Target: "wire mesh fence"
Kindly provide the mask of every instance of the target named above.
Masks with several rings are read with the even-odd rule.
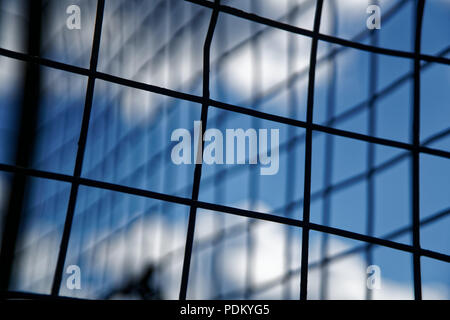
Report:
[[[248,299],[407,298],[448,297],[448,224],[450,205],[448,201],[449,129],[445,93],[430,101],[439,78],[449,76],[449,46],[445,31],[437,48],[427,43],[424,36],[437,30],[425,13],[434,5],[424,1],[381,1],[383,30],[400,21],[410,39],[388,38],[377,30],[345,25],[346,13],[355,2],[291,0],[271,6],[267,1],[170,0],[154,1],[77,1],[82,10],[82,30],[67,30],[66,1],[2,2],[2,26],[16,37],[1,36],[3,138],[0,168],[3,188],[2,213],[1,290],[7,295],[89,298],[198,299]],[[175,165],[171,159],[171,132],[183,126],[193,132],[193,122],[201,119],[203,132],[208,128],[279,128],[280,170],[275,176],[260,176],[257,165]],[[407,283],[401,289],[388,282],[378,292],[367,285],[366,267],[380,264],[384,272]],[[73,290],[66,285],[67,266],[78,265],[82,273],[81,290]],[[440,291],[429,286],[429,270],[440,270]],[[430,121],[431,104],[436,105],[437,116]]]

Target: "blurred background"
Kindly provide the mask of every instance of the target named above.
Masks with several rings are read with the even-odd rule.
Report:
[[[71,196],[72,181],[52,177],[20,176],[11,169],[17,166],[68,176],[76,175],[78,147],[88,87],[90,65],[97,10],[96,0],[38,0],[40,11],[26,0],[0,0],[0,218],[2,249],[10,249],[10,273],[4,277],[7,291],[51,294]],[[57,295],[91,299],[179,299],[190,206],[82,184],[74,198],[74,215]],[[171,133],[179,127],[193,131],[193,122],[200,119],[202,105],[106,80],[95,79],[84,155],[80,176],[84,178],[191,199],[195,165],[174,165],[171,160]],[[412,246],[413,191],[411,151],[315,131],[312,142],[311,197],[311,222]],[[187,292],[188,299],[299,299],[302,228],[198,208]],[[105,0],[97,69],[101,73],[202,97],[203,49],[212,9],[181,0]],[[211,47],[210,98],[275,115],[306,121],[306,111],[311,38],[278,29],[220,12]],[[414,60],[373,53],[318,40],[313,123],[409,144],[413,143]],[[441,156],[420,153],[420,247],[442,254],[445,260],[420,257],[423,299],[450,299],[450,160],[450,65],[421,61],[420,144],[446,152]],[[301,220],[303,213],[306,129],[209,106],[207,128],[280,129],[278,174],[261,177],[258,165],[202,165],[199,201]],[[311,230],[309,248],[308,299],[414,299],[413,258],[412,253]],[[320,33],[379,47],[414,52],[417,0],[324,0]],[[316,0],[221,0],[222,4],[308,30],[313,29]],[[450,1],[430,0],[425,2],[421,53],[450,58]],[[381,29],[371,31],[366,28],[367,6],[375,3],[381,7]],[[81,290],[71,290],[66,286],[67,266],[78,265],[81,271]],[[366,287],[368,265],[381,267],[381,289],[371,290]],[[74,73],[45,63],[31,68],[22,55],[27,54],[73,67]],[[73,4],[80,7],[81,29],[68,29],[66,8]],[[7,237],[11,219],[18,227],[14,241]]]

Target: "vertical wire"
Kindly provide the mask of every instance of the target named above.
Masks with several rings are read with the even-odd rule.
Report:
[[[307,119],[305,153],[305,168],[304,191],[303,214],[303,221],[305,225],[302,232],[301,270],[300,289],[300,300],[306,300],[307,298],[308,259],[309,245],[309,229],[308,225],[310,221],[310,210],[311,188],[311,173],[312,151],[312,135],[313,113],[315,74],[315,70],[317,57],[318,37],[323,4],[323,0],[318,0],[316,6],[314,22],[314,26],[310,57],[307,104]]]
[[[202,130],[200,139],[202,141],[194,141],[194,144],[199,145],[201,144],[202,148],[197,150],[200,153],[203,148],[204,142],[202,138],[206,130],[207,124],[209,100],[210,98],[209,86],[210,68],[210,54],[211,44],[213,36],[219,13],[220,0],[215,0],[213,12],[212,11],[210,22],[205,41],[203,51],[203,97],[201,115]],[[184,257],[179,299],[182,300],[186,300],[187,288],[194,236],[197,207],[196,205],[191,205],[190,208],[189,218]],[[191,199],[197,201],[200,187],[202,166],[201,162],[195,165],[193,186]],[[198,158],[203,158],[201,154],[193,155],[196,163]]]
[[[420,255],[417,251],[420,249],[420,161],[420,156],[419,152],[420,142],[420,68],[421,37],[423,17],[425,2],[424,0],[418,0],[417,4],[416,15],[414,50],[415,55],[414,62],[414,88],[413,97],[414,101],[413,110],[413,126],[412,137],[414,149],[412,151],[412,213],[413,235],[413,246],[416,251],[413,253],[413,266],[414,294],[415,300],[422,300],[421,274]]]
[[[84,232],[87,224],[85,220],[89,219],[86,215],[82,215],[80,220],[81,230],[80,234],[77,235],[78,247],[78,253],[82,252],[82,247],[81,243],[84,238]],[[57,33],[61,32],[63,40],[63,51],[65,57],[70,57],[70,48],[71,44],[67,36],[67,32],[64,30],[66,26],[64,25],[62,30]],[[70,114],[70,109],[71,108],[70,104],[68,108],[67,105],[64,111],[64,123],[63,128],[68,127],[70,121],[72,121]],[[64,159],[64,152],[60,152],[58,162],[60,166],[61,170]],[[52,7],[51,16],[54,16],[59,9],[54,7],[50,4],[46,4],[50,7]],[[66,89],[68,93],[71,90],[70,79],[66,79]],[[63,130],[61,145],[66,141],[67,130]],[[79,265],[83,268],[84,262],[84,257],[80,257],[80,261]],[[58,222],[57,215],[58,215],[55,210],[53,221]],[[55,231],[58,232],[59,223],[55,223]],[[76,42],[80,43],[80,37],[77,31],[78,39]],[[65,96],[66,103],[69,103],[69,98]],[[49,46],[51,49],[51,44]],[[53,209],[56,210],[56,208]]]
[[[72,101],[70,104],[70,98],[71,92],[73,88],[72,82],[76,82],[78,80],[73,80],[69,78],[65,81],[67,93],[68,92],[70,97],[65,97],[65,101],[66,105],[64,112],[63,128],[67,128],[72,120],[70,109],[73,109],[76,104]],[[70,189],[68,185],[63,185],[65,186],[60,187],[60,191],[56,198],[53,202],[54,203],[53,207],[54,213],[53,212],[54,230],[55,234],[58,234],[60,212],[58,207],[59,203],[63,203],[64,195]],[[71,57],[70,48],[71,44],[64,29],[60,31],[63,39],[63,49],[65,57]],[[59,170],[64,170],[64,152],[59,152],[58,162],[58,166]],[[61,145],[64,146],[64,142],[67,141],[67,137],[70,133],[69,139],[70,138],[74,137],[74,132],[68,132],[67,130],[63,130]],[[49,251],[54,249],[53,241],[49,243],[47,250]],[[47,5],[52,7],[52,16],[56,13],[57,9],[49,4]],[[49,282],[52,281],[53,276],[49,270]],[[77,43],[81,43],[80,37],[80,33],[77,33],[78,36]],[[67,27],[64,24],[63,28]],[[55,244],[57,241],[55,238]],[[67,103],[69,105],[67,108]]]
[[[199,31],[195,28],[199,25],[197,23],[190,26],[189,34],[190,38],[190,50],[191,54],[190,58],[191,66],[190,74],[191,74],[195,73],[196,53],[195,48],[195,41],[197,37],[195,33]],[[191,8],[191,16],[195,16],[196,13],[193,5]],[[191,88],[196,88],[195,83],[193,86],[191,83]],[[193,118],[188,119],[191,121],[192,119]],[[192,249],[195,250],[195,248]],[[195,297],[192,298],[195,299]],[[194,272],[196,271],[195,269]]]
[[[372,237],[374,233],[375,205],[375,189],[374,172],[375,162],[376,146],[371,143],[367,143],[367,185],[366,191],[367,199],[367,211],[366,234]],[[378,72],[378,55],[372,52],[369,54],[369,98],[367,107],[369,112],[368,121],[368,136],[376,136],[376,99]],[[366,260],[366,266],[372,265],[373,261],[373,246],[369,243],[365,250]],[[370,44],[375,47],[378,46],[379,38],[377,29],[370,30]],[[371,300],[373,297],[373,292],[366,284],[366,300]],[[374,4],[379,6],[379,2],[375,0]]]
[[[95,80],[93,73],[96,71],[97,67],[100,45],[105,0],[98,0],[97,7],[97,11],[94,35],[91,55],[90,68],[91,73],[88,79],[86,98],[81,129],[78,144],[78,148],[73,177],[81,177],[82,168],[87,138],[90,116],[92,108]],[[73,182],[71,189],[70,196],[62,238],[52,286],[51,294],[56,297],[59,293],[65,260],[67,253],[69,240],[79,187],[79,183]]]
[[[420,123],[420,117],[416,116],[416,107],[416,103],[414,103],[414,110],[415,110],[414,114],[415,114],[414,118],[414,122],[416,122],[416,119],[419,119],[419,125]],[[415,89],[418,83],[419,85],[419,90],[420,88],[420,82],[418,81],[414,81]],[[416,171],[414,169],[413,178],[415,182],[416,180],[416,179],[414,175]],[[415,60],[419,60],[419,69],[420,67],[420,60],[418,56]],[[417,159],[417,169],[419,169],[419,164]],[[415,94],[417,90],[415,90],[414,94],[414,98],[416,98],[416,96]],[[414,265],[415,267],[416,260],[415,258],[414,261]],[[415,283],[416,286],[416,277],[414,277]],[[420,81],[420,72],[418,78]],[[416,133],[416,132],[414,129],[414,137]],[[417,188],[419,187],[418,182],[418,181],[417,182]],[[419,260],[419,267],[420,265],[420,258]],[[414,259],[416,255],[417,254],[414,254]],[[413,212],[417,211],[413,209]],[[420,142],[420,140],[418,143],[419,146]],[[418,174],[417,175],[417,180],[418,180]],[[417,30],[416,32],[416,37],[417,35]],[[417,41],[417,36],[416,38],[416,43]],[[415,71],[418,71],[416,69],[415,67]],[[416,273],[413,274],[416,276]],[[418,61],[414,61],[415,63]],[[417,154],[419,154],[418,152],[417,150]],[[413,218],[414,220],[414,216],[413,214]],[[416,271],[416,267],[415,269],[415,273]],[[413,153],[416,152],[415,150]],[[414,190],[416,189],[414,188],[413,188]],[[414,194],[416,193],[414,192],[413,192]],[[415,201],[414,198],[413,201]],[[420,53],[420,48],[419,51]],[[419,274],[420,276],[420,271]],[[417,293],[416,296],[417,298]],[[415,73],[416,76],[416,72]]]
[[[23,87],[22,105],[20,110],[18,122],[19,130],[15,162],[18,167],[27,167],[32,163],[35,141],[35,131],[37,127],[37,120],[39,113],[40,83],[41,73],[39,64],[28,62],[25,66],[25,75]],[[14,257],[18,238],[24,204],[26,197],[27,177],[21,173],[15,173],[12,180],[11,191],[7,213],[3,221],[3,229],[0,256],[0,292],[7,291],[9,287],[13,270]],[[28,35],[27,50],[29,55],[40,56],[41,44],[41,29],[42,25],[41,20],[42,0],[37,0],[28,2]]]

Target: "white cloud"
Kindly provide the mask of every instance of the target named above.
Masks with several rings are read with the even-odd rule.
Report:
[[[167,47],[152,64],[147,61],[161,49],[168,38],[172,37],[177,28],[171,28],[172,35],[165,34],[159,30],[143,29],[142,24],[147,15],[154,10],[154,6],[150,4],[145,5],[138,10],[124,11],[122,15],[117,11],[120,1],[112,1],[105,12],[99,70],[135,80],[177,90],[190,81],[196,72],[201,71],[202,49],[193,47],[192,39],[186,34],[176,37],[171,46]],[[271,30],[259,38],[261,59],[260,90],[265,93],[273,86],[281,83],[288,78],[288,64],[287,57],[289,32]],[[154,119],[158,106],[163,105],[164,97],[144,91],[119,87],[107,90],[109,86],[95,86],[99,94],[113,99],[119,99],[124,120],[134,125],[143,125]],[[222,83],[239,102],[252,96],[253,72],[251,42],[227,58],[223,73]],[[307,68],[309,64],[310,48],[310,38],[296,35],[293,40],[297,46],[292,73]],[[71,91],[78,94],[79,90],[67,90],[67,87],[77,85],[73,80],[61,77],[61,73],[54,73],[60,81],[46,80],[46,85],[52,88],[52,94],[66,97]],[[88,56],[90,48],[92,27],[90,23],[80,35],[80,47],[72,48],[70,56]],[[265,3],[265,11],[269,12],[273,19],[286,14],[288,9],[287,2],[271,0]],[[235,18],[229,23],[228,37],[248,29],[250,22]],[[8,60],[1,69],[0,80],[5,80],[18,73],[12,62]],[[359,12],[359,7],[367,5],[365,1],[347,0],[339,4],[350,12]],[[54,50],[64,50],[65,47],[61,31],[47,38],[55,42]],[[312,6],[296,22],[302,26],[302,21],[313,21],[314,11]],[[51,25],[51,30],[64,30],[65,19],[55,18]],[[173,23],[179,26],[191,16],[178,10],[179,19]],[[319,73],[316,81],[321,82],[326,79],[324,74]],[[165,16],[161,14],[161,24],[168,23]],[[11,26],[6,34],[16,34]],[[209,18],[206,14],[203,24],[208,24]],[[284,104],[276,104],[275,108],[285,108]],[[89,21],[94,18],[90,8],[89,13]],[[2,88],[12,81],[2,81]],[[303,95],[306,91],[306,81],[302,87]],[[329,19],[324,19],[323,24],[327,24]],[[132,16],[123,18],[123,14]],[[195,44],[202,46],[202,41]],[[111,98],[111,90],[115,93]],[[134,36],[140,34],[139,38]]]
[[[157,264],[164,260],[169,261],[158,274],[163,287],[164,298],[178,299],[187,223],[184,219],[165,220],[162,215],[155,212],[143,219],[139,218],[108,241],[104,241],[95,248],[97,257],[92,265],[88,265],[89,270],[82,270],[86,277],[90,274],[92,283],[85,285],[84,289],[74,294],[79,297],[94,298],[100,284],[94,281],[106,271],[106,282],[116,288],[120,288],[125,277],[138,278],[149,264]],[[253,284],[257,287],[275,281],[273,288],[258,293],[257,299],[283,299],[283,286],[276,284],[285,272],[284,258],[288,248],[292,255],[292,269],[298,271],[300,266],[301,246],[301,230],[293,227],[293,236],[290,247],[286,248],[285,235],[286,227],[276,223],[258,221],[253,226],[253,240],[254,248],[251,258],[254,272],[252,276]],[[366,290],[366,265],[362,255],[355,254],[331,264],[329,270],[329,299],[364,299]],[[225,246],[221,248],[218,258],[219,264],[218,270],[224,292],[244,289],[247,254],[245,233],[240,236],[227,238]],[[189,298],[211,298],[218,295],[210,283],[211,259],[211,251],[205,250],[197,253],[195,245],[191,268]],[[28,280],[31,273],[35,279],[51,279],[53,270],[49,265],[55,263],[55,252],[51,250],[40,250],[38,258],[31,249],[25,256],[24,265],[19,274]],[[382,289],[373,291],[373,299],[413,299],[413,289],[409,283],[398,282],[383,276],[382,268]],[[216,213],[198,210],[195,243],[208,239],[217,234]],[[437,284],[424,283],[423,288],[424,297],[428,299],[449,299],[449,289],[444,283]],[[309,273],[308,299],[316,299],[320,297],[319,285],[321,276],[317,269],[311,269]],[[225,234],[238,225],[245,225],[250,219],[223,213]],[[329,246],[331,255],[349,249],[348,243],[330,238]],[[292,291],[292,297],[297,297],[299,288],[299,272],[289,279]],[[49,237],[41,243],[40,248],[54,248],[59,238]],[[312,237],[310,261],[317,261],[318,242]],[[35,283],[31,289],[44,292],[48,289],[48,282]],[[76,264],[80,261],[69,253],[67,264]],[[110,233],[105,229],[102,234],[97,235],[95,242],[105,237]],[[256,211],[269,207],[261,202],[256,205]],[[73,295],[73,291],[66,290],[63,285],[62,294]],[[108,246],[110,250],[106,262],[104,252]],[[94,246],[94,239],[89,243],[84,243],[85,247]],[[90,256],[95,251],[85,251],[85,258]],[[31,258],[34,263],[25,263]],[[143,231],[147,236],[143,238]]]
[[[105,267],[120,280],[124,272],[130,275],[140,274],[142,267],[149,263],[156,263],[173,250],[177,252],[175,267],[166,269],[162,276],[163,282],[167,284],[165,293],[167,297],[176,298],[178,294],[186,230],[186,221],[161,219],[161,215],[153,214],[146,219],[127,228],[120,237],[113,238],[108,245],[113,250],[105,263],[99,258],[92,267],[94,275],[100,275]],[[284,261],[284,253],[289,249],[292,254],[293,268],[298,268],[300,256],[298,233],[290,248],[286,248],[284,238],[285,229],[278,224],[266,222],[258,222],[254,229],[254,249],[253,262],[255,269],[253,280],[255,284],[262,284],[282,276],[285,270]],[[145,50],[138,50],[137,43],[128,50],[133,63],[126,63],[120,72],[123,76],[173,89],[188,81],[192,73],[192,69],[183,57],[185,51],[181,49],[169,59],[164,59],[150,68],[144,64],[150,53]],[[336,263],[330,269],[330,278],[333,282],[330,288],[330,297],[342,299],[360,299],[364,297],[366,277],[364,259],[357,254]],[[260,39],[262,56],[261,89],[264,91],[287,78],[287,38],[285,32],[275,31],[267,34]],[[247,98],[252,89],[253,75],[251,49],[249,45],[227,61],[224,73],[225,86],[231,88],[233,94],[242,99]],[[242,288],[246,266],[246,238],[242,237],[234,241],[227,247],[226,256],[220,255],[222,282],[231,287]],[[154,106],[160,103],[159,96],[136,90],[126,90],[120,101],[123,108],[124,120],[133,122],[153,119],[156,110]],[[409,285],[383,278],[383,290],[374,291],[374,298],[381,299],[412,298],[412,291]],[[196,230],[196,239],[213,235],[215,231],[213,214],[200,210]],[[33,274],[37,278],[51,277],[52,268],[48,267],[49,261],[54,261],[54,252],[43,251],[39,257],[39,263],[30,266],[38,270]],[[299,51],[296,57],[295,70],[301,70],[309,65],[309,38],[297,37]],[[107,61],[116,57],[123,44],[115,32],[104,33],[109,48],[103,57]],[[448,299],[449,288],[441,284],[426,284],[423,289],[426,296],[441,299]],[[0,80],[4,89],[5,84],[12,83],[10,76],[17,74],[15,62],[5,60],[0,67]],[[358,0],[342,1],[342,5],[354,16],[367,6],[367,2]],[[319,282],[320,273],[312,272],[310,277],[311,287],[309,294],[311,298],[319,298],[319,292],[315,283]],[[241,217],[226,215],[224,226],[227,230],[248,220]],[[136,31],[140,21],[132,18],[132,23],[123,26],[126,40]],[[330,252],[336,252],[344,250],[348,247],[346,243],[332,239],[330,243]],[[276,287],[260,296],[268,299],[281,297],[281,287]],[[53,90],[54,94],[67,95],[66,86],[56,80]],[[204,282],[198,288],[197,296],[201,297],[209,294],[209,283]],[[272,0],[268,3],[273,7],[273,12],[283,13],[277,0]],[[111,25],[122,26],[118,16],[108,16]],[[265,203],[257,203],[256,211],[269,212]],[[183,37],[179,46],[185,49],[189,47],[189,38]],[[200,274],[208,272],[206,263],[198,263]],[[233,32],[239,32],[245,22],[231,26]],[[56,239],[48,237],[48,248],[53,248]],[[311,20],[314,10],[309,10],[305,15],[305,20]],[[174,70],[185,70],[177,73],[178,77],[169,77]],[[298,277],[292,277],[293,288],[296,289]],[[97,86],[101,90],[100,94],[111,94],[107,90]],[[319,73],[317,81],[324,81],[325,76]],[[103,234],[98,235],[97,239],[107,236],[107,229]],[[124,260],[131,262],[124,270]],[[118,96],[121,90],[117,89],[112,92]],[[106,250],[106,242],[99,249]],[[246,208],[245,203],[237,207]],[[142,237],[143,232],[151,236]],[[143,245],[141,239],[147,239]],[[319,245],[312,242],[312,247]],[[328,22],[324,19],[325,28]],[[47,247],[44,241],[42,248]]]

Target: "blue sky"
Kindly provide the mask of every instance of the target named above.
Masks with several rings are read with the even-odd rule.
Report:
[[[174,165],[170,159],[170,135],[177,127],[192,130],[194,121],[200,118],[200,105],[97,80],[83,170],[84,177],[190,198],[194,165]],[[88,280],[88,291],[76,295],[95,297],[152,261],[161,261],[163,253],[184,245],[183,238],[186,227],[188,207],[83,187],[78,200],[67,264],[80,264]],[[100,54],[99,71],[201,96],[202,43],[206,33],[210,11],[185,2],[173,1],[170,8],[153,1],[132,1],[127,4],[116,0],[107,2]],[[212,46],[211,98],[305,121],[310,47],[310,38],[275,30],[263,33],[255,47],[259,48],[260,64],[255,64],[250,42],[220,61],[219,55],[265,27],[220,14]],[[295,218],[302,218],[305,140],[300,138],[288,150],[285,143],[293,137],[302,137],[306,130],[209,107],[208,126],[224,131],[228,128],[263,128],[280,130],[280,170],[276,176],[261,176],[255,166],[217,165],[203,167],[199,200]],[[73,173],[87,78],[43,67],[43,86],[35,168],[66,174]],[[49,290],[71,185],[32,178],[22,244],[25,248],[35,242],[43,257],[36,257],[31,249],[25,250],[25,261],[38,260],[40,271],[32,271],[26,264],[16,268],[24,280],[16,286],[45,292]],[[379,166],[396,157],[402,157],[397,163],[374,176],[374,236],[380,237],[411,224],[411,159],[403,149],[374,145],[374,166]],[[311,222],[323,224],[325,199],[320,195],[327,183],[338,185],[367,171],[369,143],[315,132],[313,137]],[[83,28],[77,31],[65,29],[64,1],[50,1],[46,10],[51,17],[46,24],[44,57],[88,67],[96,1],[76,1],[81,6]],[[215,278],[230,284],[228,289],[242,288],[245,278],[245,237],[225,241],[218,259],[211,250],[194,255],[191,280],[193,297],[214,297]],[[430,64],[421,71],[421,142],[449,128],[450,120],[450,66],[442,64]],[[346,48],[335,57],[334,113],[337,117],[367,100],[369,93],[370,53]],[[255,281],[259,283],[279,275],[285,266],[277,261],[286,258],[282,250],[292,251],[291,268],[298,269],[301,230],[279,226],[263,227],[272,224],[264,221],[255,233],[256,252],[254,257]],[[411,77],[375,101],[375,136],[411,143],[413,82]],[[360,179],[329,194],[329,226],[367,235],[367,180]],[[435,156],[421,155],[421,219],[427,218],[450,207],[450,160]],[[12,164],[14,125],[21,63],[2,57],[0,76],[0,129],[6,133],[0,139],[0,161]],[[379,265],[387,284],[379,297],[412,297],[412,255],[401,251],[374,246],[373,263]],[[436,55],[450,46],[450,3],[442,0],[426,1],[421,52]],[[365,29],[367,1],[339,1],[335,32],[332,28],[330,1],[325,1],[321,32],[349,40]],[[380,46],[410,52],[414,43],[414,1],[406,1],[405,5],[377,31]],[[330,283],[331,297],[364,298],[364,255],[355,255],[329,267],[339,279]],[[422,257],[424,297],[450,298],[450,265]],[[413,71],[413,62],[407,59],[377,55],[376,93],[383,90],[398,79]],[[318,63],[314,104],[314,123],[328,123],[332,63]],[[450,254],[450,216],[421,228],[422,248]],[[329,124],[335,128],[369,135],[369,110],[363,106],[352,117]],[[200,214],[195,237],[219,228],[228,219],[222,214]],[[289,8],[290,2],[267,0],[254,12],[273,19],[283,16]],[[330,251],[336,253],[362,244],[356,241],[330,236]],[[10,32],[20,32],[20,5],[6,1],[7,12],[17,11],[18,15],[8,14]],[[307,7],[306,12],[289,23],[311,30],[314,7]],[[175,297],[181,273],[178,267],[163,276],[171,279],[168,297]],[[311,263],[318,259],[321,234],[311,231]],[[11,41],[2,31],[1,47],[21,51],[20,40]],[[428,146],[450,151],[450,139],[448,134]],[[311,296],[316,298],[320,277],[311,270]],[[318,59],[327,55],[334,47],[319,41]],[[254,10],[247,1],[226,1],[231,5],[247,11]],[[382,14],[401,1],[379,1]],[[299,276],[294,276],[291,283],[292,297],[298,292]],[[412,244],[411,233],[406,233],[394,241]],[[147,254],[143,243],[160,248],[160,253]],[[284,83],[293,73],[299,75],[290,88]],[[150,234],[136,239],[139,226]],[[266,297],[280,298],[282,294],[276,289]],[[292,245],[284,243],[286,234],[291,234]],[[83,250],[99,241],[98,249]],[[221,269],[210,265],[225,260]],[[8,184],[4,182],[1,187],[6,195]],[[360,289],[354,290],[345,283],[355,284]],[[259,99],[254,98],[268,92],[274,93]],[[141,249],[142,257],[129,247]],[[232,218],[246,224],[245,218]],[[234,267],[225,261],[236,260]],[[111,233],[110,241],[101,241]],[[7,175],[1,174],[2,181],[7,181]],[[367,36],[360,41],[370,43]]]

